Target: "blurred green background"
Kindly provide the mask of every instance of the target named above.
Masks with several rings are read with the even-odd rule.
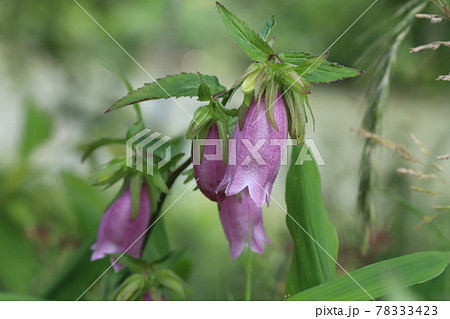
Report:
[[[90,185],[88,178],[93,168],[124,152],[123,146],[102,149],[83,165],[80,160],[84,145],[100,137],[122,137],[135,118],[131,109],[123,109],[104,115],[104,110],[128,92],[119,77],[107,70],[100,61],[105,62],[124,74],[136,88],[152,80],[72,1],[9,1],[1,0],[0,23],[0,148],[0,299],[35,298],[76,299],[108,265],[107,261],[87,262],[102,212],[119,188],[103,191]],[[448,184],[419,183],[414,179],[396,174],[396,169],[404,166],[425,171],[430,170],[430,160],[424,157],[422,163],[410,165],[388,151],[379,149],[376,154],[377,185],[376,200],[376,227],[368,254],[361,255],[362,228],[356,205],[359,163],[363,139],[350,129],[359,127],[364,112],[366,88],[370,78],[370,57],[358,61],[371,43],[382,35],[384,26],[403,1],[380,1],[330,49],[329,60],[368,71],[363,77],[332,84],[315,86],[311,98],[316,120],[316,129],[308,128],[307,138],[313,138],[327,165],[321,168],[324,199],[330,218],[337,228],[341,247],[339,260],[347,271],[372,262],[417,251],[448,249],[450,218],[448,213],[441,214],[431,225],[418,226],[422,220],[396,201],[392,194],[399,194],[425,215],[433,216],[432,205],[449,205]],[[184,71],[216,75],[227,88],[243,73],[250,61],[228,35],[217,12],[214,1],[198,0],[136,0],[132,1],[80,0],[82,6],[155,78]],[[448,24],[432,24],[424,20],[417,20],[404,44],[400,47],[387,109],[383,119],[383,136],[404,144],[421,155],[408,136],[413,131],[434,156],[450,152],[450,85],[433,79],[450,71],[449,48],[410,54],[409,48],[433,41],[449,39]],[[180,267],[184,278],[190,286],[189,300],[243,299],[245,285],[245,258],[231,259],[215,206],[198,192],[190,192],[172,207],[164,217],[173,248],[187,248]],[[280,51],[299,50],[320,54],[372,3],[366,0],[342,1],[323,0],[225,1],[221,2],[258,31],[264,20],[273,14],[277,18],[275,49]],[[264,210],[265,225],[272,245],[267,247],[265,253],[254,257],[253,278],[253,299],[282,300],[292,246],[285,224],[285,214],[275,203]],[[191,120],[172,100],[141,103],[148,128],[172,136],[182,135]],[[397,292],[391,299],[450,299],[450,275],[448,271],[426,284]],[[85,295],[85,299],[103,299],[109,272]],[[273,195],[284,206],[284,177],[287,168],[282,167]],[[448,196],[433,196],[409,191],[412,184],[435,189]],[[181,103],[191,115],[200,104],[192,99],[179,99]],[[166,207],[183,191],[185,186],[179,180],[166,203]],[[441,163],[448,183],[450,166],[448,161]],[[436,235],[434,226],[444,235],[448,242]],[[233,99],[233,107],[240,104],[239,95]]]

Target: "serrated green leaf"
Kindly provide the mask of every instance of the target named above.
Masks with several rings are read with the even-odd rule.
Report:
[[[326,83],[354,77],[361,75],[364,73],[363,71],[347,67],[328,61],[324,61],[315,72],[309,74],[304,77],[304,79],[312,83]],[[295,65],[300,65],[304,62],[314,57],[313,55],[308,53],[302,52],[285,52],[278,55],[283,62]]]
[[[278,55],[281,60],[285,63],[287,63],[295,65],[299,65],[308,60],[314,57],[314,55],[309,53],[304,52],[300,52],[290,51],[289,52],[279,53]]]
[[[267,61],[270,55],[275,53],[273,49],[252,29],[243,21],[239,19],[222,5],[218,2],[216,2],[220,14],[225,25],[231,36],[241,47],[252,60],[263,62]]]
[[[378,298],[389,294],[392,287],[388,278],[395,278],[395,281],[399,288],[402,288],[425,282],[438,276],[446,269],[450,262],[450,252],[421,252],[391,259],[372,264],[357,270],[350,272],[351,277],[347,275],[343,275],[339,277],[320,285],[301,292],[290,297],[286,300],[320,300],[335,301],[339,300],[352,301],[358,301],[371,300],[371,298]]]
[[[294,243],[294,250],[292,263],[286,286],[286,295],[291,295],[312,287],[323,284],[335,277],[335,272],[338,249],[338,240],[335,228],[329,220],[323,204],[321,194],[321,179],[316,163],[312,161],[304,161],[301,166],[296,163],[301,151],[301,146],[293,146],[291,165],[287,175],[286,184],[286,201],[288,214],[286,220],[288,228]]]
[[[268,37],[271,31],[275,25],[276,23],[275,17],[273,14],[271,17],[266,20],[264,24],[261,33],[260,31],[260,36],[263,40],[267,40]]]
[[[349,78],[355,77],[364,74],[364,71],[359,70],[343,66],[336,63],[325,61],[321,65],[316,71],[305,76],[305,80],[306,80],[312,83],[327,83],[344,79]]]
[[[144,87],[138,89],[130,93],[121,99],[115,102],[106,112],[106,113],[122,107],[144,101],[159,99],[165,99],[173,97],[194,97],[198,95],[198,90],[201,83],[201,79],[203,79],[210,89],[210,93],[213,95],[219,92],[226,90],[226,88],[220,84],[216,76],[202,75],[200,78],[200,75],[195,73],[182,73],[177,75],[171,75],[164,78],[158,79],[154,82],[145,84]]]

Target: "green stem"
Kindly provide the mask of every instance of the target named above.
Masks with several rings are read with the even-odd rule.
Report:
[[[137,121],[139,122],[143,122],[143,119],[141,110],[139,104],[134,104],[133,107],[135,111],[137,117]]]
[[[166,183],[168,189],[170,190],[176,180],[182,173],[191,163],[192,161],[192,157],[190,157],[174,171],[170,174],[168,179]],[[159,217],[164,202],[167,196],[167,194],[166,193],[162,193],[159,199],[157,207],[155,214],[153,214],[150,221],[150,225],[154,223]],[[148,231],[146,235],[144,247],[146,245],[148,240],[149,240],[150,234],[153,229],[153,227],[148,230]]]
[[[251,301],[251,289],[252,277],[251,279],[252,271],[252,252],[250,248],[248,250],[246,276],[246,291],[245,300],[247,301]]]

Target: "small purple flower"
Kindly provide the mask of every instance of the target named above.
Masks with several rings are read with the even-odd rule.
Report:
[[[219,213],[221,222],[226,236],[230,244],[230,254],[235,259],[242,253],[244,246],[248,246],[249,238],[250,226],[252,238],[251,243],[251,250],[257,253],[264,253],[264,242],[271,244],[265,233],[262,216],[262,211],[260,207],[256,206],[253,200],[244,194],[235,196],[227,197],[223,202],[219,203]]]
[[[194,150],[194,163],[193,167],[194,175],[197,180],[198,187],[205,196],[211,200],[218,202],[226,198],[223,192],[216,193],[216,189],[226,173],[226,167],[221,157],[217,159],[209,159],[205,158],[205,155],[215,155],[219,152],[219,148],[221,145],[217,124],[213,123],[206,138],[208,140],[214,140],[215,145],[204,145],[202,154],[200,160],[197,159],[196,150]]]
[[[119,198],[107,209],[102,218],[99,228],[96,243],[91,247],[94,251],[90,260],[100,259],[109,254],[122,253],[128,249],[127,254],[138,259],[141,255],[141,251],[144,241],[144,236],[137,240],[147,229],[150,219],[150,202],[144,183],[141,189],[140,197],[139,210],[137,217],[133,220],[131,219],[132,211],[132,202],[130,188],[129,186]],[[118,262],[114,263],[116,259],[111,255],[111,261],[116,272],[125,267]]]
[[[250,196],[259,207],[263,206],[265,200],[269,204],[270,195],[281,164],[281,160],[286,146],[286,141],[288,134],[288,122],[286,108],[280,94],[278,94],[277,99],[274,105],[265,105],[264,96],[261,100],[259,107],[255,97],[245,115],[242,131],[237,122],[233,137],[236,143],[235,154],[233,154],[233,148],[230,147],[228,166],[226,173],[217,190],[224,191],[226,196],[233,196],[243,191]],[[273,117],[279,130],[275,130],[268,120],[266,112],[266,108],[268,112],[273,112]]]

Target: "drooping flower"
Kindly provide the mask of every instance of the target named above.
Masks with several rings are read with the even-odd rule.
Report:
[[[244,194],[240,194],[232,197],[228,197],[219,204],[219,213],[221,222],[226,236],[230,244],[230,254],[235,259],[242,253],[244,246],[248,246],[249,240],[249,231],[251,231],[251,250],[257,253],[264,253],[264,243],[270,244],[270,242],[266,235],[264,228],[261,208],[257,206],[252,199]]]
[[[220,155],[219,148],[221,147],[221,143],[218,128],[215,122],[210,127],[206,140],[212,141],[213,145],[204,145],[201,154],[200,159],[197,158],[199,153],[194,148],[194,162],[193,169],[195,178],[196,178],[198,187],[203,194],[212,201],[222,201],[225,197],[224,192],[215,193],[217,188],[224,176],[226,171],[226,167]],[[204,157],[209,155],[215,157],[213,156],[219,154],[218,157],[211,159]]]
[[[233,137],[236,144],[234,153],[232,147],[230,147],[228,164],[226,173],[217,190],[218,191],[224,191],[226,196],[232,196],[244,191],[253,199],[257,206],[262,207],[265,201],[269,203],[270,195],[281,164],[282,156],[286,146],[286,141],[288,133],[288,123],[287,114],[283,99],[279,92],[274,105],[265,105],[265,98],[262,97],[259,106],[256,98],[253,99],[245,115],[242,130],[237,122]],[[269,121],[266,112],[272,112],[271,117],[275,120],[277,131]]]
[[[140,193],[139,211],[136,218],[132,220],[132,202],[130,189],[129,185],[121,196],[106,210],[102,218],[99,228],[96,243],[91,247],[94,251],[90,260],[100,259],[110,254],[127,252],[125,253],[136,258],[140,258],[142,247],[144,242],[145,236],[141,236],[147,228],[150,220],[150,202],[145,185],[143,183]],[[114,263],[115,258],[111,255],[111,261],[116,272],[121,270],[124,266],[118,262]]]

